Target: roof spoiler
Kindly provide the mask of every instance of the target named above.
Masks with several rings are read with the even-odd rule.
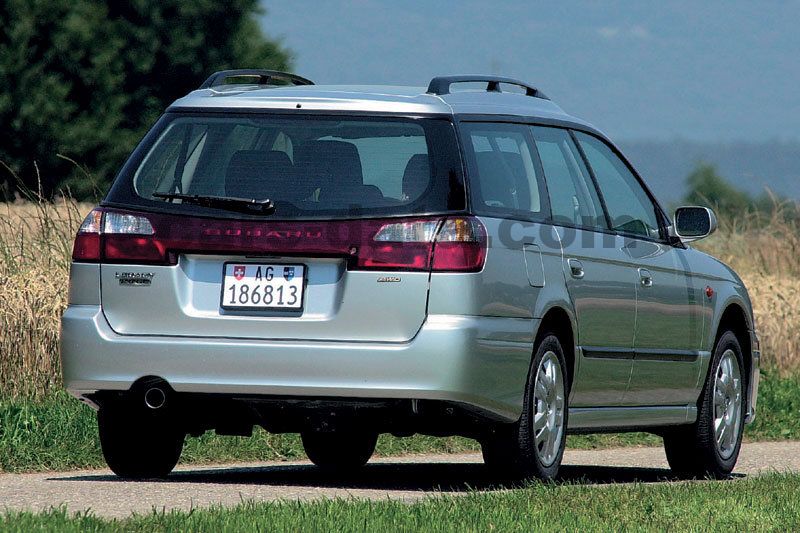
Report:
[[[206,79],[199,89],[205,89],[225,85],[227,80],[231,78],[250,78],[254,79],[254,84],[259,85],[275,85],[272,80],[281,80],[295,86],[306,85],[313,85],[314,82],[305,78],[289,73],[279,71],[259,69],[236,69],[219,71],[214,73]]]
[[[451,84],[464,83],[484,82],[487,83],[486,92],[502,92],[500,88],[500,83],[517,86],[525,89],[525,95],[547,100],[550,100],[545,94],[536,88],[516,79],[496,76],[463,75],[461,76],[448,76],[436,77],[431,80],[426,93],[437,95],[443,95],[450,94],[450,88]]]

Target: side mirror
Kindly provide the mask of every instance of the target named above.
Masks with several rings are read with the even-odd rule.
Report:
[[[673,226],[676,237],[680,238],[682,242],[690,242],[707,237],[713,233],[717,228],[717,220],[716,216],[712,210],[706,207],[687,206],[677,208],[675,212]]]

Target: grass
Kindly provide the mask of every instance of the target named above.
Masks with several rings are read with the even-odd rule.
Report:
[[[138,531],[341,530],[511,531],[545,529],[593,530],[660,529],[745,529],[796,530],[800,521],[800,476],[775,474],[741,481],[668,485],[617,485],[604,487],[535,484],[523,489],[471,494],[461,498],[435,497],[410,505],[397,502],[342,501],[262,503],[245,502],[233,509],[214,508],[189,512],[157,512],[114,522],[85,513],[71,516],[64,507],[39,514],[10,512],[0,515],[0,531]],[[75,230],[90,206],[67,201],[52,204],[38,200],[32,203],[0,206],[0,348],[0,473],[103,467],[93,412],[61,391],[57,325],[65,304],[71,243]],[[748,440],[800,439],[800,280],[800,266],[793,259],[800,250],[800,228],[781,217],[779,205],[771,221],[739,220],[723,224],[720,232],[699,245],[737,269],[750,290],[761,335],[766,375],[761,387],[757,421],[745,431]],[[186,464],[237,461],[260,461],[303,458],[304,454],[297,435],[271,435],[258,429],[251,438],[217,436],[211,433],[188,439],[181,461]],[[401,439],[383,435],[378,443],[378,455],[471,451],[479,449],[476,442],[459,438],[439,439],[421,436]],[[661,444],[659,437],[635,433],[619,435],[569,436],[568,447],[577,448]]]
[[[61,470],[104,467],[98,440],[94,411],[63,393],[56,393],[44,400],[0,400],[0,472],[15,472]],[[232,462],[255,462],[296,459],[306,457],[297,435],[273,435],[259,429],[250,437],[219,436],[210,431],[199,438],[188,438],[181,461],[185,464]],[[775,375],[763,380],[756,422],[747,428],[745,438],[751,440],[773,440],[800,439],[800,377],[784,378]],[[377,454],[383,456],[422,453],[453,453],[479,450],[478,443],[462,438],[438,438],[423,436],[400,438],[384,435],[379,440]],[[568,446],[572,448],[599,448],[619,446],[662,445],[658,436],[640,433],[613,435],[577,435],[569,437]]]
[[[6,397],[41,397],[60,388],[60,361],[58,355],[59,321],[67,300],[68,273],[72,238],[90,206],[63,200],[55,204],[41,202],[17,204],[0,204],[0,302],[4,304],[0,308],[0,394]]]
[[[106,466],[100,451],[94,411],[63,393],[56,393],[44,400],[0,400],[0,472],[21,472],[97,468]],[[306,458],[298,435],[274,435],[257,428],[252,437],[219,436],[210,431],[198,438],[187,438],[181,461],[185,464],[195,464],[245,461],[255,462]],[[469,439],[457,438],[440,439],[423,436],[401,439],[383,435],[379,442],[377,453],[381,455],[394,455],[420,453],[448,453],[477,450],[477,444]]]
[[[770,214],[751,213],[734,220],[722,220],[719,231],[708,239],[698,242],[698,248],[718,258],[735,269],[746,285],[751,298],[764,356],[762,364],[772,371],[776,371],[785,376],[793,374],[800,370],[800,264],[795,260],[800,251],[800,203],[788,202],[776,203]]]
[[[101,519],[89,513],[70,515],[63,507],[39,514],[13,512],[0,516],[0,529],[11,532],[52,531],[66,532],[101,531],[155,532],[166,531],[424,531],[436,532],[465,531],[535,531],[568,530],[572,531],[669,530],[768,530],[785,531],[796,530],[800,521],[800,475],[772,474],[738,481],[616,485],[599,487],[580,484],[534,484],[520,489],[470,494],[459,497],[445,496],[429,497],[413,504],[394,501],[326,500],[311,502],[245,502],[234,508],[215,507],[187,512],[175,511],[137,515],[121,520]]]

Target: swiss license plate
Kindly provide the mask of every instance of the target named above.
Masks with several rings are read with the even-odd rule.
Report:
[[[291,265],[287,264],[226,263],[224,267],[221,300],[221,307],[225,309],[270,310],[280,309],[285,310],[301,310],[303,306],[305,266],[296,264]]]

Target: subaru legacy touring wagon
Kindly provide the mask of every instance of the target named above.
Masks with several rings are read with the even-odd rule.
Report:
[[[680,476],[725,477],[734,469],[745,425],[754,419],[760,354],[749,296],[740,278],[725,265],[687,245],[714,232],[716,216],[704,207],[680,207],[670,219],[631,165],[603,133],[561,109],[536,88],[514,79],[480,76],[436,77],[426,87],[318,86],[300,76],[272,71],[240,70],[214,73],[199,89],[172,104],[127,160],[105,199],[82,223],[74,244],[68,307],[63,316],[61,345],[64,383],[69,392],[97,410],[102,453],[113,472],[127,478],[164,477],[176,466],[186,436],[213,430],[224,435],[250,435],[255,425],[274,433],[299,433],[308,456],[317,466],[346,473],[367,463],[380,435],[460,435],[479,440],[486,464],[504,476],[549,479],[557,475],[568,433],[646,431],[662,436],[669,465]]]

